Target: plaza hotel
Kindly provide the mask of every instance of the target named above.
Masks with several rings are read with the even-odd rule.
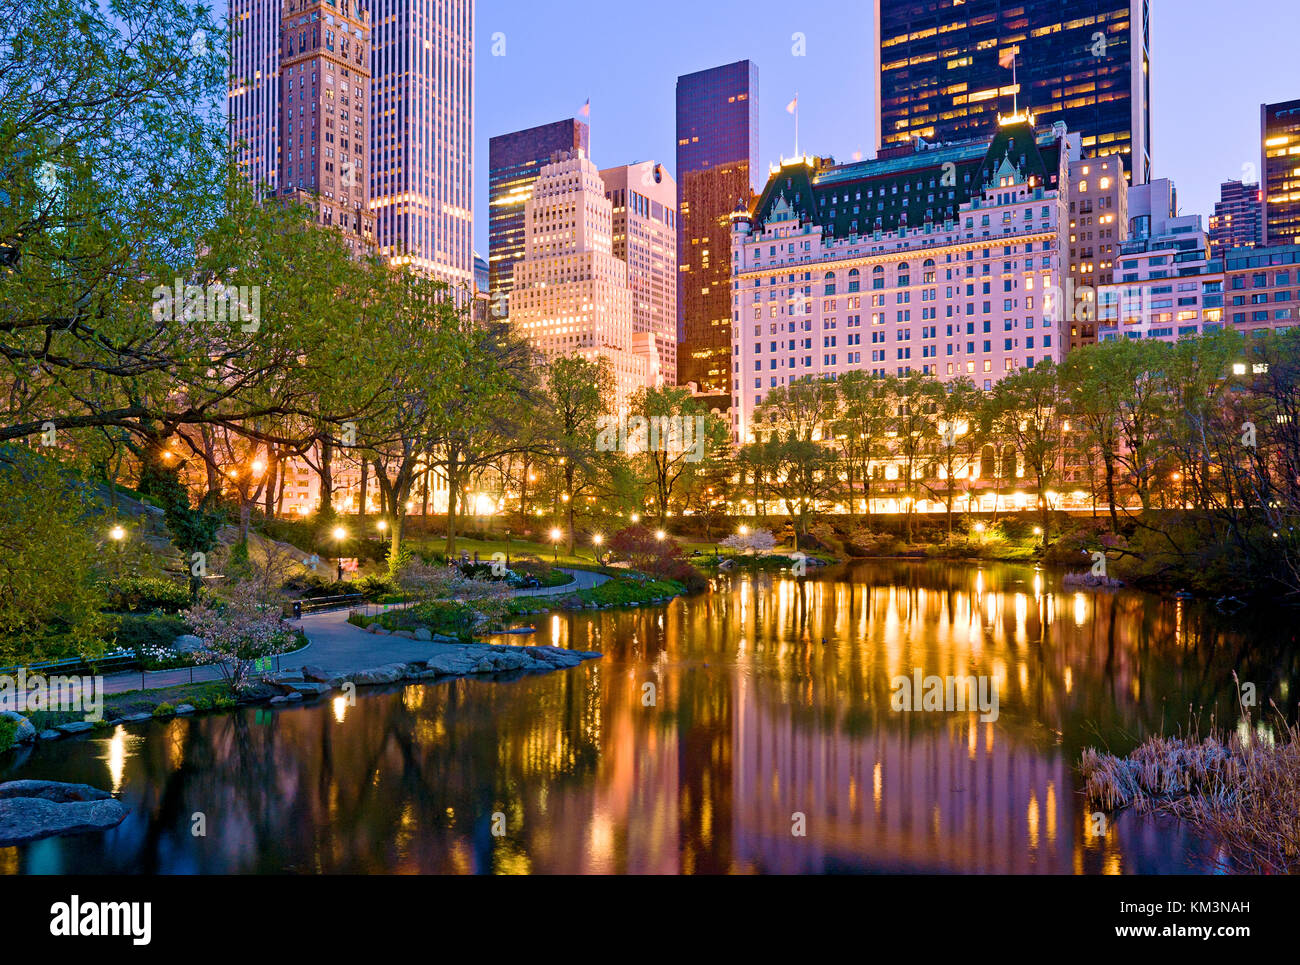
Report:
[[[828,159],[800,157],[775,166],[752,212],[740,204],[732,217],[732,431],[738,445],[753,440],[754,410],[772,390],[804,378],[834,378],[858,369],[875,375],[925,373],[946,380],[964,376],[986,390],[1006,374],[1048,360],[1058,362],[1070,345],[1069,315],[1062,297],[1070,272],[1067,233],[1070,165],[1081,157],[1080,139],[1059,122],[1040,132],[1029,113],[1002,118],[995,136],[933,146],[920,139],[882,151],[877,159],[839,165]]]

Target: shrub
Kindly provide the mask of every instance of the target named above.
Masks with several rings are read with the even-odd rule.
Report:
[[[170,648],[176,637],[189,633],[184,619],[178,616],[155,614],[123,614],[119,618],[116,634],[117,646],[138,652],[145,648]]]
[[[189,590],[184,584],[165,579],[146,577],[120,577],[106,585],[107,610],[133,613],[159,610],[165,613],[176,613],[190,606]]]
[[[0,718],[0,753],[3,753],[14,746],[17,729],[17,722],[7,718]]]
[[[394,580],[386,576],[371,575],[351,582],[351,592],[360,592],[366,600],[377,600],[386,595],[398,592],[399,588]]]
[[[901,546],[898,538],[891,534],[885,533],[875,533],[869,530],[863,529],[852,532],[845,541],[845,551],[852,557],[871,557],[897,555]]]
[[[152,716],[157,717],[164,717],[174,715],[175,711],[175,707],[171,704],[167,702],[161,702],[152,710]]]

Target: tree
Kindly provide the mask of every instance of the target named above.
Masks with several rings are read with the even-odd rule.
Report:
[[[940,393],[936,393],[935,425],[938,444],[937,456],[944,483],[942,495],[945,506],[948,539],[951,540],[953,527],[953,504],[957,490],[957,478],[972,473],[978,449],[961,443],[965,437],[979,434],[979,410],[982,404],[983,394],[972,381],[963,376],[942,385]]]
[[[544,410],[549,418],[548,448],[553,457],[566,519],[568,554],[573,555],[575,548],[575,521],[579,500],[596,487],[600,470],[599,451],[613,451],[617,446],[601,448],[600,432],[603,419],[608,417],[614,393],[614,380],[607,358],[592,361],[578,357],[559,357],[550,364],[541,397]]]
[[[888,454],[888,432],[890,428],[897,382],[894,376],[873,376],[861,369],[845,373],[836,383],[839,395],[838,413],[833,425],[833,432],[840,445],[847,486],[847,503],[852,513],[856,494],[855,481],[861,483],[862,498],[867,514],[871,513],[871,485],[873,464]]]
[[[1050,534],[1050,519],[1047,492],[1058,474],[1063,443],[1063,408],[1056,367],[1049,361],[1044,361],[1032,368],[1021,369],[999,381],[994,387],[994,403],[997,424],[1007,437],[1014,441],[1037,485],[1042,547],[1046,550]]]
[[[50,461],[16,446],[0,446],[0,487],[5,503],[0,515],[0,660],[6,665],[77,654],[89,656],[101,651],[107,622],[100,612],[106,599],[99,581],[103,574],[107,525],[87,488]]]
[[[654,492],[658,523],[664,526],[675,495],[690,491],[705,475],[707,466],[718,461],[727,446],[728,430],[725,421],[707,410],[685,387],[665,386],[661,388],[642,388],[635,392],[629,404],[629,427],[633,418],[644,418],[647,423],[645,437],[629,455]],[[629,451],[634,447],[629,440]]]
[[[896,407],[893,423],[902,486],[907,539],[910,544],[913,537],[913,521],[918,478],[923,482],[937,434],[936,412],[943,389],[939,382],[929,374],[912,372],[897,381]]]

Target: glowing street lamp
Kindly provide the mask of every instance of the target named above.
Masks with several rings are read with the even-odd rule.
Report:
[[[633,525],[639,523],[640,519],[640,513],[632,513],[630,517],[630,521]]]
[[[552,528],[550,534],[553,544],[553,561],[558,562],[558,542],[562,535],[560,528]]]
[[[109,533],[110,538],[116,542],[120,542],[124,540],[126,535],[125,529],[119,525],[114,525]]]
[[[739,535],[743,537],[748,535],[748,526],[743,524],[739,526],[738,531]]]
[[[597,533],[592,535],[592,542],[595,548],[594,556],[597,563],[600,563],[600,548],[603,542],[603,537],[601,533]]]
[[[379,519],[376,524],[378,529],[381,533],[387,530],[387,522],[383,519]]]
[[[664,530],[658,529],[655,534],[655,540],[662,541],[666,538],[666,534]]]
[[[346,538],[347,534],[345,529],[341,526],[336,526],[333,530],[333,536],[336,541],[340,543]],[[336,556],[337,564],[337,574],[336,578],[340,583],[343,579],[343,573],[342,560],[341,556]],[[341,545],[337,551],[341,554]]]

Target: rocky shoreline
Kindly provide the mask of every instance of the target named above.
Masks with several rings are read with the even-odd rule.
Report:
[[[587,660],[604,656],[598,651],[577,651],[549,646],[519,646],[495,644],[463,644],[435,636],[429,641],[432,652],[426,659],[391,663],[359,670],[331,673],[309,664],[299,669],[261,675],[253,688],[235,700],[235,706],[266,704],[276,706],[316,699],[353,688],[391,685],[404,682],[434,682],[456,678],[502,676],[507,679],[575,667]],[[78,721],[61,724],[38,732],[29,720],[13,711],[3,711],[3,716],[17,723],[14,748],[29,744],[44,743],[87,733],[104,726],[191,715],[197,712],[192,704],[180,703],[165,712],[114,715],[109,711],[102,722]]]

